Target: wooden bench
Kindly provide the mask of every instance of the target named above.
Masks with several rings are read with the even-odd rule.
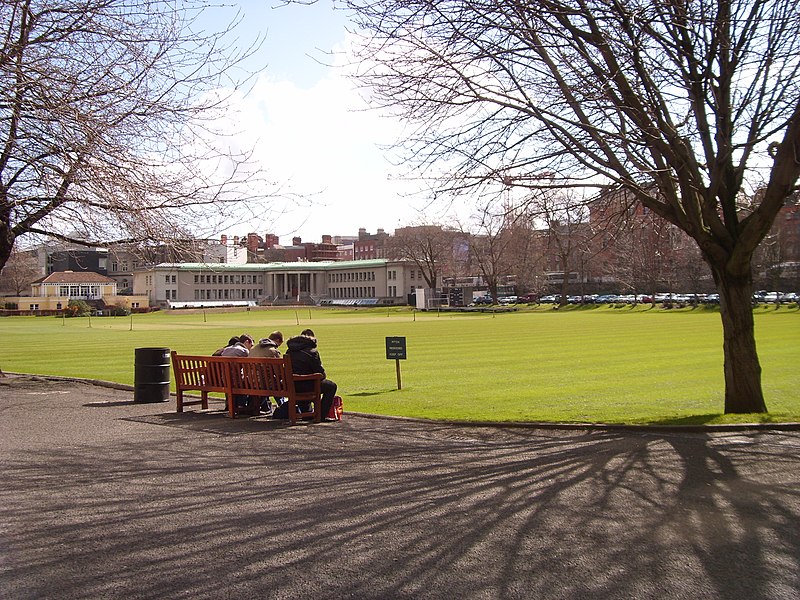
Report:
[[[251,415],[258,407],[236,407],[235,397],[245,395],[256,399],[268,397],[286,397],[289,404],[288,413],[292,426],[299,419],[310,419],[316,422],[321,422],[321,393],[320,384],[323,374],[302,375],[292,374],[291,357],[273,358],[251,358],[180,355],[173,350],[171,354],[177,397],[177,412],[183,412],[184,406],[199,405],[204,409],[208,409],[208,395],[213,392],[224,393],[229,416],[233,418],[240,414]],[[313,391],[300,393],[295,390],[295,382],[310,381],[314,384]],[[188,391],[200,392],[200,399],[185,399],[183,394]],[[310,409],[302,410],[307,404]]]

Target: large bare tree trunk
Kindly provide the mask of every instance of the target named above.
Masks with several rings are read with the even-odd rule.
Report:
[[[0,218],[0,272],[9,259],[14,245],[15,239],[7,220],[6,215],[10,215],[10,211],[3,210],[3,214]]]
[[[712,265],[712,272],[719,291],[723,336],[725,392],[724,413],[756,413],[767,412],[761,382],[761,369],[756,348],[752,302],[752,274],[736,276],[725,270]]]

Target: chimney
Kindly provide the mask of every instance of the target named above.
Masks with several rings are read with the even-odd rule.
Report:
[[[238,246],[239,244],[239,236],[234,236],[233,240],[234,246]]]
[[[249,252],[253,253],[257,253],[259,244],[259,239],[257,233],[248,233],[247,238],[247,248]]]
[[[332,242],[332,237],[329,235],[323,235],[322,238],[322,243],[325,244],[331,244]]]
[[[301,237],[299,236],[297,236],[292,238],[292,245],[297,246],[301,245],[302,241]]]
[[[368,234],[367,233],[366,228],[359,228],[358,233],[358,240],[362,240],[366,238]]]
[[[222,233],[220,240],[221,245],[226,246],[227,246],[227,235],[223,234]]]

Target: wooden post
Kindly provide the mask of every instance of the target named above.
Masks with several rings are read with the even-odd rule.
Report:
[[[396,358],[396,369],[397,385],[397,389],[400,390],[402,389],[401,378],[400,360]]]

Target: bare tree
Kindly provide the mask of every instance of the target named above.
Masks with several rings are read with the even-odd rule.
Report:
[[[441,189],[457,191],[511,181],[526,186],[521,176],[546,169],[563,176],[565,184],[604,182],[620,186],[631,198],[682,229],[695,240],[712,272],[721,297],[726,412],[766,412],[751,306],[752,285],[751,258],[785,199],[795,189],[800,171],[800,16],[796,0],[710,0],[655,2],[592,0],[478,0],[474,1],[346,0],[367,37],[361,53],[363,83],[371,88],[373,103],[391,108],[420,127],[404,141],[416,164],[450,174]],[[757,207],[746,215],[737,211],[736,197],[756,168],[765,170],[766,190]]]
[[[197,19],[206,6],[204,0],[176,3],[141,0],[5,0],[0,8],[3,37],[0,48],[0,267],[5,264],[17,237],[35,234],[81,244],[104,245],[111,241],[172,240],[176,231],[223,217],[248,195],[240,186],[255,183],[259,173],[248,171],[247,154],[228,150],[224,132],[214,131],[214,119],[226,108],[227,90],[237,90],[233,69],[258,48],[258,39],[253,47],[237,54],[224,44],[235,24],[214,34],[200,31]]]
[[[473,267],[478,269],[488,289],[494,303],[498,303],[499,287],[506,277],[513,274],[515,263],[515,239],[512,228],[513,221],[506,211],[494,212],[491,206],[484,206],[472,218],[469,224],[460,226],[462,234],[469,239],[469,249],[470,261]]]
[[[515,277],[517,288],[517,293],[533,293],[539,297],[546,288],[546,280],[545,271],[547,246],[549,237],[546,230],[537,228],[535,220],[520,218],[514,221],[508,228],[510,239],[508,250],[510,254],[510,271]]]
[[[588,220],[588,211],[574,191],[564,189],[563,191],[539,193],[529,201],[526,207],[529,219],[542,221],[546,226],[547,251],[552,266],[563,273],[560,286],[560,306],[566,305],[571,279],[582,285],[592,255],[591,246],[592,232]]]
[[[30,293],[32,283],[45,274],[39,263],[36,251],[14,249],[6,263],[0,272],[0,294],[11,294],[15,296],[22,296]]]
[[[387,239],[386,244],[387,257],[394,259],[411,261],[418,267],[429,289],[435,290],[446,265],[452,264],[454,252],[453,248],[456,232],[448,230],[440,225],[428,224],[416,224],[416,225],[399,228],[395,231],[393,236]]]

